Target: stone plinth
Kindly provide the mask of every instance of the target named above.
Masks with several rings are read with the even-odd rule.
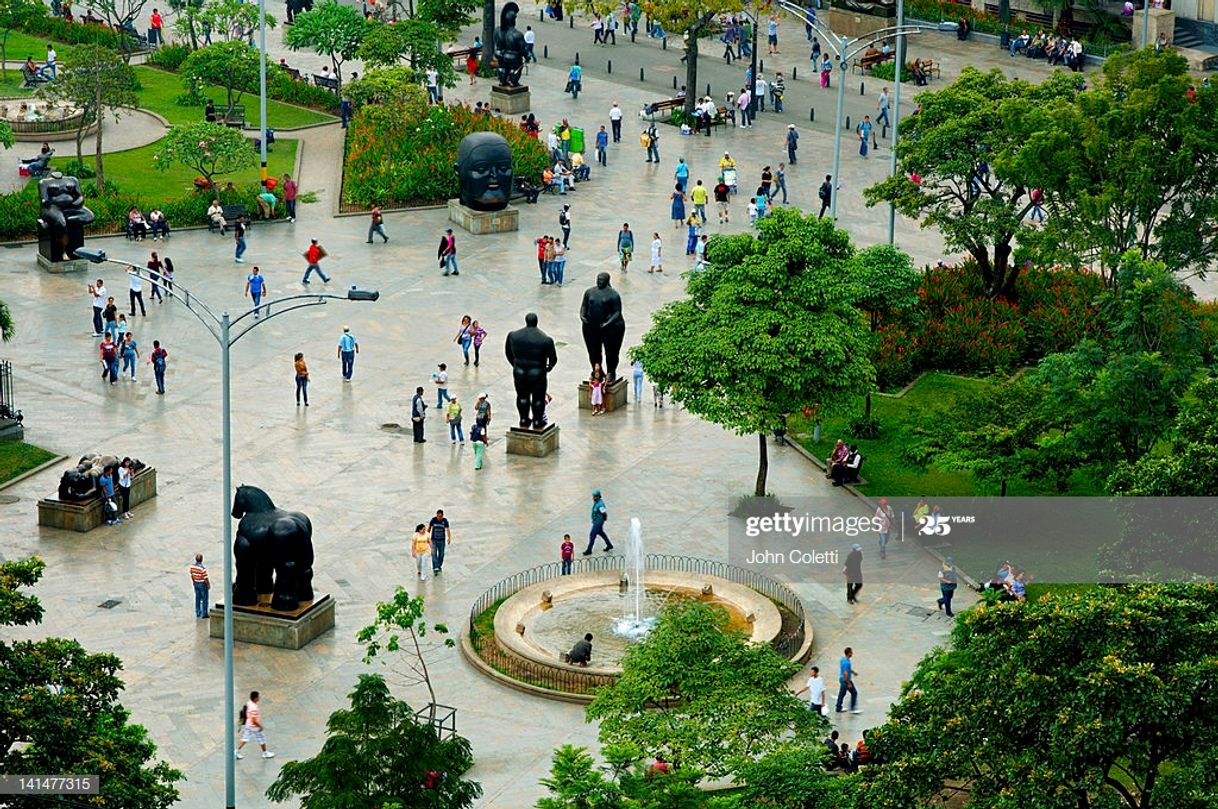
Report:
[[[507,434],[507,453],[535,457],[545,457],[559,448],[559,438],[560,430],[556,424],[550,423],[541,431],[516,427],[511,428]]]
[[[76,259],[61,261],[53,261],[40,253],[37,253],[37,259],[38,265],[45,271],[52,273],[85,272],[89,267],[91,262],[85,260]]]
[[[490,103],[492,110],[497,109],[504,115],[515,115],[527,112],[531,109],[531,94],[527,86],[513,87],[492,86],[490,93]]]
[[[100,495],[87,500],[76,502],[60,500],[54,496],[39,501],[37,505],[38,511],[38,525],[82,532],[87,532],[103,524],[104,520],[102,499]],[[138,472],[132,482],[130,501],[130,506],[134,511],[135,507],[157,495],[157,477],[155,468],[148,467]]]
[[[829,17],[830,29],[835,33],[849,38],[864,37],[878,30],[890,27],[896,22],[891,18],[871,15],[834,7],[829,10]],[[835,58],[833,67],[837,68],[837,63]]]
[[[604,387],[604,407],[606,412],[611,412],[628,404],[628,386],[625,377],[621,377]],[[578,395],[579,409],[591,409],[591,387],[586,381],[579,384]]]
[[[449,221],[456,223],[469,232],[475,235],[495,233],[519,231],[519,209],[512,206],[496,211],[479,211],[464,206],[458,199],[448,200],[448,209]]]
[[[24,434],[21,422],[15,419],[5,418],[0,418],[0,441],[22,441]]]
[[[1154,47],[1157,42],[1160,33],[1165,33],[1167,44],[1174,44],[1175,14],[1172,10],[1151,7],[1149,11],[1150,15],[1147,23],[1147,47]],[[1143,17],[1145,11],[1141,9],[1136,9],[1132,18],[1132,40],[1135,47],[1142,45]]]
[[[270,609],[269,594],[259,598],[265,598],[268,603],[253,607],[233,607],[233,638],[235,642],[251,643],[293,650],[299,650],[335,625],[335,601],[327,594],[317,594],[315,600],[301,605],[297,610],[289,612]],[[224,615],[223,604],[217,604],[209,611],[209,635],[214,638],[224,638]]]

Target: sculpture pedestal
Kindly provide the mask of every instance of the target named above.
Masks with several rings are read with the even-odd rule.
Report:
[[[490,95],[490,104],[493,110],[497,110],[504,115],[515,115],[529,111],[531,107],[531,94],[528,86],[510,87],[504,87],[496,85],[491,88]]]
[[[102,497],[98,495],[84,501],[63,501],[54,496],[38,501],[38,525],[80,532],[87,532],[103,524],[104,520]],[[155,467],[146,467],[136,474],[132,481],[130,504],[132,509],[157,495],[157,477]]]
[[[456,223],[471,234],[480,235],[492,233],[513,232],[519,230],[519,209],[509,206],[499,211],[479,211],[464,206],[459,199],[450,199],[448,203],[449,221]]]
[[[335,601],[327,594],[317,594],[313,601],[304,603],[296,610],[289,612],[270,609],[269,604],[252,607],[237,606],[233,608],[233,639],[237,642],[251,643],[293,650],[299,650],[317,637],[335,626]],[[209,612],[209,635],[213,638],[224,638],[224,617],[223,604],[216,604]]]
[[[42,269],[50,273],[84,272],[89,268],[90,262],[86,260],[76,259],[58,261],[54,261],[48,258],[39,252],[36,256],[38,264]]]
[[[611,412],[628,404],[628,388],[627,381],[624,377],[620,377],[604,387],[603,403],[606,412]],[[578,395],[579,409],[591,410],[591,387],[586,381],[579,384]]]
[[[831,30],[839,35],[851,38],[864,37],[879,30],[890,27],[896,23],[892,17],[885,17],[856,12],[851,10],[832,7],[829,11],[829,25]],[[836,69],[837,63],[835,59],[834,64]],[[896,9],[891,7],[894,13]]]
[[[550,423],[541,431],[514,427],[508,430],[507,437],[507,453],[535,457],[545,457],[559,448],[559,429],[556,424]]]

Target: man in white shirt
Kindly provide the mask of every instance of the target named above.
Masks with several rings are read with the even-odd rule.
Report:
[[[759,72],[755,82],[754,94],[756,103],[756,110],[759,112],[765,112],[765,101],[767,90],[767,82]]]
[[[821,713],[824,704],[825,684],[822,677],[820,676],[818,667],[812,667],[806,685],[794,695],[798,697],[805,692],[809,692],[809,708],[817,714]]]
[[[526,30],[523,35],[526,51],[525,56],[526,64],[528,61],[537,62],[537,58],[535,52],[536,32],[530,26],[526,26]]]
[[[102,335],[103,329],[103,313],[106,303],[108,294],[103,281],[100,277],[95,284],[88,285],[88,290],[92,298],[94,338]]]
[[[52,45],[48,43],[47,52],[46,65],[41,72],[53,81],[57,76],[57,54]]]
[[[129,281],[130,316],[134,317],[136,313],[136,303],[138,302],[141,316],[146,316],[145,306],[142,294],[142,290],[143,278],[134,270],[128,268],[127,272]]]
[[[611,123],[613,143],[621,143],[621,123],[623,116],[623,112],[615,100],[609,112],[609,116]]]
[[[439,102],[438,73],[434,68],[429,68],[426,72],[426,86],[430,99],[433,104]]]

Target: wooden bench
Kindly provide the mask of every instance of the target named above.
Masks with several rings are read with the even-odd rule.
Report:
[[[30,88],[35,87],[43,83],[48,83],[50,80],[39,74],[29,70],[28,66],[22,65],[20,71],[23,78],[23,88]]]
[[[225,222],[230,224],[234,222],[239,218],[244,217],[246,229],[249,229],[252,225],[252,220],[249,216],[245,204],[231,204],[229,205],[222,205],[222,216]],[[209,232],[215,232],[220,229],[218,225],[209,218],[208,223]]]
[[[525,199],[527,203],[534,204],[537,202],[539,194],[544,190],[541,186],[523,177],[514,177],[513,188],[510,199],[517,199],[521,198]]]
[[[337,78],[330,76],[325,76],[318,74],[314,74],[313,79],[315,86],[328,89],[336,93],[340,91],[340,83]]]
[[[216,122],[235,128],[244,128],[245,124],[245,105],[235,105],[225,108],[221,105],[215,105],[213,101],[213,106],[216,110]]]
[[[658,112],[670,111],[684,106],[686,101],[686,97],[675,97],[650,103],[645,105],[643,111],[646,116],[652,117]]]
[[[284,71],[291,78],[295,81],[299,81],[302,80],[302,75],[299,69],[291,67],[283,63],[278,63],[280,69]]]
[[[941,77],[941,66],[940,62],[930,59],[924,59],[919,62],[928,79],[937,79]]]
[[[857,72],[863,74],[869,74],[876,65],[892,60],[896,57],[893,52],[886,54],[881,53],[870,57],[865,55],[854,60],[852,67],[852,72]]]

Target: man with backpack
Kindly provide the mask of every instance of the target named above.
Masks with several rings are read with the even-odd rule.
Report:
[[[166,368],[167,351],[163,348],[158,340],[153,340],[154,349],[150,354],[149,362],[153,367],[157,389],[156,394],[161,395],[165,394],[164,379]]]
[[[604,530],[604,524],[607,519],[607,509],[599,488],[592,492],[593,503],[591,513],[591,527],[587,549],[582,554],[587,557],[592,554],[597,536],[603,538],[606,552],[611,551],[614,547]]]
[[[646,149],[648,163],[654,162],[659,164],[660,160],[658,145],[659,135],[653,122],[640,136],[640,144]]]
[[[569,248],[570,244],[571,220],[569,211],[570,209],[570,204],[565,204],[559,214],[559,222],[563,235],[562,244]]]
[[[832,175],[826,175],[825,180],[818,189],[818,196],[821,201],[821,208],[818,217],[824,217],[831,205],[832,195],[833,191],[832,184]]]

